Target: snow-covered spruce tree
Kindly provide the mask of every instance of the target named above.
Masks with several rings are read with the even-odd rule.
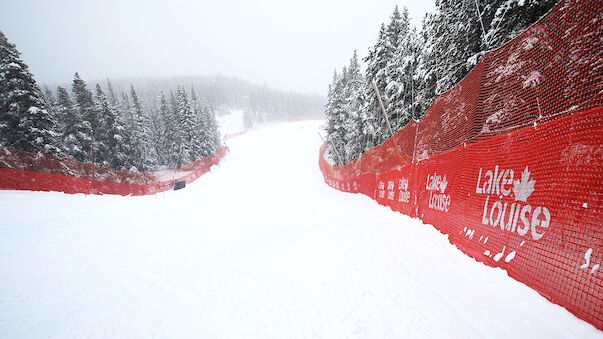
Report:
[[[482,50],[482,34],[480,24],[475,5],[475,1],[464,0],[460,1],[443,1],[437,4],[435,33],[430,37],[434,38],[432,51],[438,61],[436,67],[438,78],[436,85],[436,93],[442,93],[449,90],[464,77],[477,62],[476,58]]]
[[[170,105],[171,105],[174,118],[174,133],[178,134],[179,145],[178,158],[178,167],[184,166],[191,162],[191,158],[192,158],[188,142],[186,142],[186,132],[184,131],[183,122],[184,120],[180,108],[180,101],[178,93],[170,92]]]
[[[243,113],[243,122],[244,126],[246,129],[250,129],[253,126],[254,122],[253,120],[254,118],[252,114],[249,110],[245,110]]]
[[[45,107],[48,112],[55,122],[53,128],[54,141],[54,145],[56,148],[49,152],[46,152],[54,156],[61,157],[67,156],[67,153],[64,147],[63,136],[64,138],[64,126],[65,124],[64,117],[59,110],[59,107],[56,99],[51,90],[45,85],[43,93],[43,98],[45,103]]]
[[[162,141],[165,154],[163,155],[164,163],[168,168],[179,168],[183,165],[181,160],[182,158],[182,151],[183,143],[180,138],[180,134],[178,129],[179,125],[179,120],[175,114],[175,113],[168,103],[164,93],[161,91],[159,101],[159,113],[163,122],[164,130],[162,134],[163,137]]]
[[[165,159],[164,157],[166,153],[164,147],[162,140],[164,131],[163,122],[156,104],[155,102],[151,111],[150,117],[151,123],[152,128],[151,129],[153,141],[153,146],[155,149],[155,153],[157,156],[157,165],[165,165]]]
[[[106,145],[104,144],[102,135],[106,134],[105,128],[106,124],[102,120],[96,108],[93,98],[93,94],[87,87],[86,83],[80,78],[78,73],[75,73],[72,85],[72,91],[74,98],[76,111],[81,122],[77,131],[83,151],[86,156],[82,159],[76,159],[79,161],[88,161],[99,165],[103,163],[102,155],[106,153]]]
[[[42,93],[25,63],[20,58],[20,54],[14,44],[10,43],[2,32],[0,32],[0,146],[11,146],[29,152],[41,152],[53,155],[62,155],[58,140],[60,136],[55,127],[57,122],[53,112],[46,109]]]
[[[169,106],[172,117],[171,124],[170,123],[172,132],[176,137],[172,140],[177,140],[176,144],[177,148],[174,148],[174,156],[176,157],[175,164],[176,167],[171,168],[179,168],[189,163],[188,160],[190,157],[190,151],[187,144],[184,140],[185,135],[184,134],[182,126],[182,117],[180,116],[179,109],[178,100],[174,92],[170,90],[170,99]]]
[[[260,112],[256,110],[253,114],[253,121],[254,121],[259,124],[263,123],[264,121],[264,115]]]
[[[499,0],[492,10],[494,14],[486,35],[486,39],[491,49],[496,48],[518,35],[550,10],[559,0]]]
[[[369,49],[368,55],[364,59],[367,65],[365,76],[364,96],[366,99],[363,109],[369,116],[367,120],[368,126],[367,131],[370,135],[370,142],[371,146],[375,146],[384,142],[389,136],[386,124],[379,106],[378,101],[373,85],[374,82],[379,91],[384,105],[388,102],[387,97],[384,95],[387,84],[386,67],[393,56],[389,41],[385,24],[382,24],[379,32],[378,39],[375,45]]]
[[[183,160],[183,164],[188,164],[196,160],[199,156],[199,150],[200,142],[196,131],[198,130],[197,121],[192,108],[189,102],[186,91],[181,85],[177,87],[176,97],[178,109],[178,115],[180,118],[180,127],[181,137],[184,143],[184,146],[187,151],[186,156]]]
[[[329,135],[333,133],[337,124],[337,117],[333,113],[334,95],[335,86],[339,75],[336,69],[333,75],[332,80],[328,87],[328,90],[324,109],[325,123],[326,140],[327,150],[329,154],[335,152],[331,150],[333,144],[330,142]]]
[[[157,164],[157,157],[153,143],[153,138],[151,130],[151,122],[147,113],[144,109],[133,86],[131,84],[130,93],[130,97],[132,102],[131,109],[131,116],[133,127],[133,131],[136,135],[136,147],[133,151],[136,167],[141,171],[146,171],[154,169]]]
[[[88,161],[89,157],[89,147],[87,150],[82,139],[83,134],[79,131],[85,129],[83,122],[74,106],[71,96],[65,88],[58,85],[57,90],[56,109],[57,115],[61,117],[63,128],[62,132],[63,138],[62,148],[67,155],[81,162]]]
[[[213,109],[209,106],[200,102],[197,97],[194,87],[191,90],[191,101],[194,112],[194,115],[197,120],[198,136],[200,144],[200,157],[197,158],[205,157],[217,151],[221,146],[219,128]]]
[[[484,52],[484,40],[480,20],[474,0],[463,0],[461,1],[442,1],[436,2],[436,11],[432,14],[427,14],[423,21],[423,29],[421,33],[423,40],[423,47],[415,77],[418,81],[417,101],[416,105],[420,115],[424,113],[434,100],[436,94],[442,93],[450,89],[463,78],[477,63]]]
[[[106,147],[106,153],[102,156],[104,161],[102,165],[111,167],[118,170],[123,170],[128,168],[128,158],[129,148],[128,141],[125,136],[125,127],[116,110],[109,102],[107,97],[98,83],[96,86],[96,97],[97,109],[106,124],[105,129],[105,133],[101,136]]]
[[[218,122],[216,118],[216,114],[214,110],[211,106],[207,105],[202,105],[202,114],[204,123],[208,132],[209,139],[207,141],[207,146],[210,151],[210,154],[216,152],[222,147],[221,143],[221,139]]]
[[[329,88],[325,112],[326,118],[326,129],[329,154],[337,165],[343,165],[346,158],[346,146],[345,137],[346,133],[344,125],[348,117],[346,106],[345,88],[347,80],[347,70],[345,66],[340,75],[335,71],[332,83]]]
[[[117,109],[118,104],[118,100],[114,90],[113,87],[112,83],[107,79],[106,84],[107,82],[107,90],[108,94],[107,97],[109,101],[109,103],[113,108]]]
[[[433,49],[435,48],[435,39],[433,36],[436,30],[436,21],[437,17],[431,13],[427,13],[423,19],[422,24],[422,28],[420,32],[420,41],[422,48],[419,54],[417,66],[414,75],[416,90],[416,97],[414,103],[415,118],[418,119],[422,117],[431,105],[436,95],[436,90],[438,75],[436,68],[438,63],[437,54]]]
[[[116,106],[114,106],[117,112],[118,120],[124,126],[123,137],[127,146],[126,158],[124,165],[127,170],[137,170],[137,159],[134,150],[138,148],[138,138],[135,129],[136,125],[133,118],[133,109],[127,94],[122,91],[116,102]]]
[[[54,116],[56,120],[55,125],[55,129],[60,135],[63,129],[62,125],[61,118],[57,113],[56,108],[57,104],[56,103],[56,99],[49,87],[45,85],[42,90],[42,97],[44,104],[45,109],[50,112],[52,116]]]
[[[209,137],[207,128],[206,123],[203,119],[203,115],[202,108],[196,93],[194,87],[191,87],[190,98],[190,107],[192,110],[194,122],[194,128],[193,132],[196,138],[197,145],[192,145],[194,150],[194,159],[197,160],[210,154],[211,152],[206,142]]]
[[[344,90],[345,104],[345,109],[347,112],[347,118],[343,121],[345,148],[346,159],[344,160],[347,164],[361,155],[364,151],[364,142],[367,138],[365,126],[367,124],[365,112],[363,110],[363,90],[364,80],[360,70],[360,66],[358,61],[357,52],[354,52],[347,70],[348,73],[346,86]]]
[[[403,41],[409,29],[409,17],[407,8],[404,6],[401,14],[397,5],[396,5],[392,14],[390,17],[390,21],[386,28],[386,35],[388,43],[387,45],[389,57],[393,59],[395,53],[398,48]]]
[[[557,0],[483,0],[478,2],[478,8],[474,0],[451,1],[437,1],[435,13],[427,14],[423,21],[421,35],[424,45],[415,77],[418,88],[415,112],[421,115],[425,113],[437,94],[447,91],[466,76],[479,61],[486,51],[493,49],[510,40],[532,24],[553,7]]]
[[[407,9],[404,7],[401,15],[395,10],[391,26],[395,21],[397,29],[395,31],[399,36],[396,38],[390,37],[392,43],[396,43],[392,58],[386,66],[387,85],[385,89],[385,95],[388,99],[386,109],[393,133],[404,127],[410,120],[414,94],[413,96],[414,86],[413,77],[417,59],[416,52],[419,46],[414,46],[417,42],[414,31],[410,29],[410,23]]]
[[[387,109],[392,127],[394,133],[406,126],[416,115],[417,108],[416,101],[417,93],[418,89],[416,77],[421,48],[421,44],[418,37],[415,29],[409,29],[397,50],[392,61],[388,67],[388,74],[391,80],[388,84],[386,91],[389,99]]]

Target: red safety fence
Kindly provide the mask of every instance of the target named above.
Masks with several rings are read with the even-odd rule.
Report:
[[[0,189],[42,191],[55,191],[69,193],[135,195],[150,195],[173,188],[175,182],[184,181],[188,184],[210,170],[211,166],[218,164],[227,152],[227,147],[222,147],[221,149],[207,157],[185,166],[178,170],[159,171],[153,172],[117,171],[110,168],[98,166],[88,163],[81,163],[69,158],[57,158],[40,153],[36,154],[27,153],[14,149],[0,148]]]
[[[509,274],[598,328],[603,329],[603,204],[603,2],[567,0],[560,2],[544,17],[512,41],[487,54],[471,73],[451,90],[438,96],[419,124],[410,124],[384,143],[368,151],[360,158],[345,166],[333,167],[324,159],[325,147],[321,147],[319,165],[329,186],[345,191],[364,193],[391,209],[420,219],[448,235],[450,242],[470,256],[488,265],[505,269]]]

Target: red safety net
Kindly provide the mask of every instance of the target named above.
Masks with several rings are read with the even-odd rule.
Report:
[[[43,191],[55,191],[69,193],[102,194],[135,195],[147,195],[171,189],[175,182],[182,181],[190,183],[208,171],[213,165],[217,164],[226,153],[228,149],[224,147],[207,157],[185,166],[178,170],[172,170],[149,172],[127,171],[117,171],[110,168],[98,166],[88,163],[81,163],[69,158],[57,158],[40,153],[34,154],[24,152],[10,148],[0,148],[0,189]]]
[[[392,209],[420,219],[448,235],[451,243],[480,262],[507,270],[510,276],[533,288],[550,300],[561,305],[598,328],[603,330],[603,282],[602,278],[603,250],[603,66],[602,2],[567,0],[559,3],[544,17],[512,41],[487,54],[471,73],[451,90],[438,96],[419,124],[410,124],[385,143],[372,149],[349,165],[333,168],[323,158],[325,147],[321,148],[320,167],[328,185],[348,192],[347,184],[362,181],[359,190]]]

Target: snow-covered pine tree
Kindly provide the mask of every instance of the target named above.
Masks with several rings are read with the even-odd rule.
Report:
[[[96,164],[103,164],[102,154],[106,154],[106,145],[104,144],[101,136],[105,134],[105,125],[98,113],[93,98],[93,93],[87,87],[85,81],[81,79],[78,73],[75,73],[72,85],[72,91],[74,98],[76,111],[81,124],[79,124],[80,128],[75,132],[79,134],[79,140],[83,149],[83,153],[87,155],[82,159],[75,159],[79,161],[92,162]]]
[[[62,155],[58,140],[60,136],[56,130],[56,116],[46,109],[42,93],[25,63],[20,58],[20,54],[14,44],[10,43],[4,34],[0,31],[0,146],[11,146],[29,152],[41,152],[53,155]]]
[[[133,130],[136,135],[137,141],[136,146],[133,150],[137,168],[141,171],[146,171],[154,169],[157,163],[157,157],[153,143],[153,139],[151,129],[151,122],[147,113],[144,109],[132,84],[129,92],[132,103],[132,122],[134,126]]]
[[[102,156],[104,166],[109,166],[118,170],[123,170],[128,168],[128,158],[129,148],[128,141],[125,136],[125,127],[116,110],[109,102],[107,97],[98,83],[96,86],[96,97],[97,109],[106,124],[105,129],[105,134],[101,136],[106,147],[106,152]]]

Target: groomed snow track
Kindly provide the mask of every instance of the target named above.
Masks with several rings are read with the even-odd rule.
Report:
[[[432,227],[378,205],[367,197],[338,192],[326,186],[316,163],[316,152],[321,142],[316,133],[321,121],[281,124],[256,130],[229,140],[230,153],[219,166],[183,190],[141,197],[71,195],[49,192],[0,191],[0,333],[3,338],[66,337],[183,337],[224,338],[252,337],[471,338],[601,338],[601,332],[559,306],[552,304],[528,287],[508,277],[503,270],[489,268],[464,255]]]

